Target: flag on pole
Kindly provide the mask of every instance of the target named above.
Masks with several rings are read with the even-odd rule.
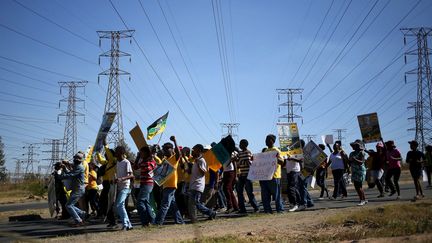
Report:
[[[230,161],[232,152],[235,150],[235,143],[231,135],[228,135],[228,136],[224,138],[210,150],[204,153],[203,157],[206,161],[209,168],[215,171],[219,170],[222,166]]]
[[[166,113],[166,114],[159,118],[154,122],[147,128],[147,139],[149,140],[151,139],[158,134],[163,132],[164,131],[166,127],[166,123],[169,112]]]

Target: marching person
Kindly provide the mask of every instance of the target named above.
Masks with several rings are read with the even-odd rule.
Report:
[[[84,168],[82,164],[85,156],[81,153],[76,153],[73,158],[73,169],[69,172],[65,172],[65,169],[61,175],[56,174],[54,175],[60,179],[66,179],[70,178],[72,183],[71,184],[72,191],[69,199],[66,204],[66,208],[69,213],[75,222],[70,226],[75,227],[83,226],[84,224],[83,220],[87,218],[88,214],[84,211],[75,206],[80,198],[85,194],[84,173]]]
[[[390,140],[385,143],[386,155],[386,157],[388,165],[388,167],[386,175],[386,185],[388,185],[391,191],[389,195],[389,196],[393,196],[396,192],[397,194],[397,198],[395,199],[399,200],[400,198],[400,194],[399,181],[401,173],[401,163],[402,157],[400,152],[396,147],[393,140]],[[393,183],[391,180],[392,176],[393,178]]]
[[[350,166],[351,164],[352,179],[356,191],[360,199],[360,204],[359,202],[358,206],[362,206],[368,203],[368,201],[366,200],[364,191],[362,187],[363,181],[364,181],[366,176],[365,157],[365,153],[363,152],[364,148],[363,144],[360,139],[359,141],[358,139],[351,143],[350,144],[351,146],[354,151],[351,152],[349,156]]]
[[[179,150],[175,136],[171,136],[170,139],[174,144],[175,148],[171,143],[165,143],[162,148],[164,154],[164,158],[173,166],[174,170],[173,174],[168,179],[163,185],[161,206],[158,212],[156,217],[155,224],[159,225],[163,225],[166,215],[168,211],[172,212],[176,224],[184,224],[182,216],[177,206],[175,197],[175,193],[177,189],[178,177],[177,168],[178,168],[181,156],[181,151]]]
[[[409,142],[411,151],[408,151],[406,158],[406,162],[409,164],[409,168],[412,178],[413,179],[416,191],[416,195],[413,200],[417,200],[423,198],[424,198],[424,196],[420,179],[422,175],[422,164],[424,160],[424,154],[420,151],[418,149],[418,142],[414,140]]]
[[[333,146],[333,151],[330,156],[329,159],[329,165],[332,171],[333,176],[334,180],[334,188],[333,195],[330,199],[336,199],[340,194],[341,193],[343,197],[347,197],[347,193],[346,186],[343,176],[344,173],[347,168],[346,169],[345,161],[348,160],[348,157],[341,147],[341,143],[340,141],[336,141]]]
[[[125,201],[131,191],[130,184],[131,186],[131,180],[133,177],[133,172],[130,161],[126,157],[126,152],[125,147],[121,146],[117,146],[115,150],[115,154],[117,159],[116,170],[116,176],[115,181],[117,184],[117,197],[115,203],[116,210],[119,217],[123,225],[122,230],[127,231],[133,228],[128,216],[125,206]]]

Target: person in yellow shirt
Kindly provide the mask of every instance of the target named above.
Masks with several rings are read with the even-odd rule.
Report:
[[[86,200],[90,203],[91,211],[92,209],[91,215],[95,215],[99,210],[99,204],[97,190],[98,190],[97,181],[96,165],[93,163],[88,163],[89,167],[88,184],[86,188],[87,196]]]
[[[86,189],[88,184],[89,178],[89,161],[85,160],[83,160],[82,164],[84,168],[84,183]],[[84,195],[88,194],[86,192],[79,200],[78,202],[79,208],[87,213],[88,213],[88,204],[87,197]],[[85,156],[84,152],[80,151],[77,153],[81,153],[85,158]]]
[[[98,216],[104,218],[106,215],[108,223],[107,227],[115,227],[116,225],[113,209],[111,208],[108,209],[108,195],[110,186],[114,184],[115,175],[116,171],[116,166],[117,160],[114,156],[114,151],[108,147],[108,146],[105,142],[104,146],[105,152],[105,158],[98,153],[97,155],[99,163],[103,165],[99,168],[99,172],[100,172],[98,176],[102,176],[103,182],[102,181],[103,188],[100,197],[100,202]],[[102,171],[101,168],[105,168]]]
[[[270,204],[272,196],[275,199],[276,211],[281,214],[284,210],[284,208],[281,196],[281,186],[280,182],[281,178],[281,167],[284,163],[284,159],[281,156],[281,152],[278,148],[274,146],[276,140],[276,136],[272,134],[268,134],[265,141],[267,147],[264,152],[277,151],[277,167],[274,173],[272,180],[259,181],[261,189],[261,196],[265,214],[266,213],[272,213],[272,209]]]
[[[189,184],[189,174],[188,172],[189,168],[189,164],[190,148],[186,147],[180,147],[181,153],[182,155],[180,159],[183,161],[180,164],[177,169],[178,177],[177,189],[175,193],[176,202],[179,209],[183,217],[187,215],[188,214],[187,203],[187,198],[186,191],[187,193],[186,185]]]
[[[181,156],[181,151],[179,150],[175,136],[171,136],[170,139],[174,144],[175,148],[171,143],[165,143],[162,148],[164,154],[164,158],[174,167],[174,171],[168,179],[163,185],[161,207],[157,214],[155,222],[156,225],[163,225],[166,215],[169,211],[173,213],[175,224],[184,224],[182,216],[177,206],[175,198],[175,194],[177,187],[178,178],[177,169],[179,165]]]

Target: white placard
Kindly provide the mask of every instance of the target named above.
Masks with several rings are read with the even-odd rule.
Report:
[[[250,167],[247,179],[254,181],[267,180],[271,180],[277,167],[277,151],[269,151],[271,152],[260,153],[254,154],[252,163]]]
[[[323,144],[333,144],[334,142],[334,140],[333,135],[323,135],[321,136]]]

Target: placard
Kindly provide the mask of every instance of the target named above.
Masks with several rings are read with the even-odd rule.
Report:
[[[253,155],[253,160],[251,165],[249,171],[247,179],[254,181],[267,180],[271,180],[277,167],[277,151],[269,151],[271,152],[258,153]]]
[[[381,135],[378,118],[377,113],[372,113],[368,114],[361,115],[357,116],[359,124],[361,133],[364,143],[371,143],[380,141],[382,136]]]
[[[296,123],[278,123],[277,125],[278,129],[278,133],[280,149],[282,153],[281,155],[284,156],[286,155],[292,157],[299,159],[303,157],[298,128]]]
[[[162,163],[157,166],[153,172],[154,174],[153,178],[156,183],[160,186],[161,186],[172,176],[175,171],[174,167],[166,160],[163,160]]]
[[[109,132],[114,121],[114,119],[116,115],[117,114],[112,112],[108,112],[103,115],[103,117],[102,122],[97,135],[95,143],[96,144],[92,147],[94,148],[93,152],[96,153],[100,153],[102,152],[104,140],[106,139],[108,132]]]
[[[322,141],[324,145],[329,144],[329,145],[334,143],[334,140],[333,135],[323,135],[322,136],[321,135]]]
[[[135,127],[129,131],[129,133],[131,136],[134,142],[137,147],[137,148],[139,151],[142,147],[147,146],[147,143],[144,137],[144,135],[138,123],[137,123]]]
[[[327,158],[327,156],[315,142],[311,140],[303,149],[304,162],[303,167],[304,170],[309,173],[313,173],[318,166]]]

